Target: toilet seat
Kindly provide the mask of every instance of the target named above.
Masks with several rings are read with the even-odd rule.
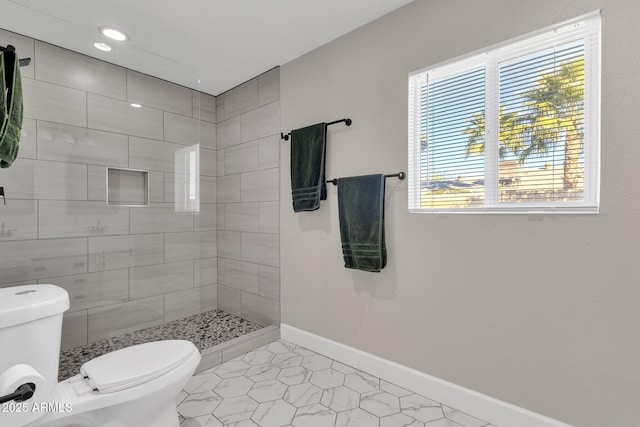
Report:
[[[153,380],[174,369],[189,359],[197,350],[190,341],[176,340],[166,340],[136,345],[109,353],[91,360],[83,364],[80,369],[81,375],[86,378],[89,387],[100,393],[112,393],[132,387]]]

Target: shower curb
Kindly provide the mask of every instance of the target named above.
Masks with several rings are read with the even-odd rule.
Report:
[[[216,345],[208,348],[201,351],[201,361],[195,372],[196,374],[228,361],[240,355],[253,350],[277,340],[280,339],[280,327],[272,325]]]

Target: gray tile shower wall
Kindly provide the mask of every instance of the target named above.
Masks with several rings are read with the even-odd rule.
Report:
[[[0,29],[0,45],[14,44],[20,57],[32,57],[31,65],[22,69],[25,110],[19,157],[11,168],[0,170],[0,185],[6,190],[7,206],[0,205],[0,287],[22,284],[51,283],[66,288],[72,304],[64,318],[62,349],[75,347],[218,308],[218,218],[217,197],[229,191],[216,189],[218,177],[216,97]],[[247,176],[230,191],[239,193],[237,203],[250,202],[256,225],[243,240],[238,232],[238,261],[243,261],[243,253],[257,270],[267,266],[277,268],[277,214],[269,204],[276,200],[278,186],[273,177],[252,179]],[[255,94],[245,94],[242,87],[234,89],[240,96],[236,102],[229,96],[229,115],[237,111],[236,119],[260,150],[247,173],[274,173],[278,166],[269,144],[260,140],[272,136],[279,123],[277,112],[278,78],[272,71],[261,86],[256,79]],[[174,206],[175,151],[200,143],[201,213],[176,213]],[[106,166],[149,170],[150,207],[106,206]],[[277,299],[274,291],[273,270],[263,284],[252,287],[246,310],[251,317],[271,321]],[[244,95],[254,98],[256,103],[245,109]],[[254,116],[244,115],[262,106],[267,108]],[[264,102],[259,103],[258,87],[262,87]],[[258,297],[270,300],[262,308]],[[249,200],[239,199],[243,192],[251,196]],[[233,224],[233,209],[229,210],[229,222]],[[142,104],[142,108],[132,108],[131,102]],[[244,142],[238,126],[237,140]],[[243,292],[240,288],[230,287],[230,291]],[[258,237],[263,229],[265,237]]]
[[[279,68],[275,68],[216,97],[217,129],[217,182],[218,266],[217,275],[219,308],[246,319],[264,325],[280,323],[279,215],[279,147],[280,141]]]

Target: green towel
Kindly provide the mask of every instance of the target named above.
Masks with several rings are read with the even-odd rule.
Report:
[[[327,123],[319,123],[314,125],[291,131],[291,183],[294,212],[317,210],[320,206],[320,200],[326,200],[327,195],[325,177],[326,139]]]
[[[0,96],[0,114],[1,118],[0,137],[0,168],[9,168],[17,156],[19,148],[19,143],[23,117],[23,106],[21,80],[19,62],[18,56],[12,51],[0,52],[0,76],[2,92]]]
[[[338,202],[340,229],[343,255],[346,268],[357,269],[372,272],[380,272],[386,265],[386,254],[384,220],[385,177],[381,174],[344,178],[338,179]]]
[[[7,92],[5,72],[5,60],[6,56],[4,51],[0,51],[0,137],[3,135],[6,128],[8,122],[9,116],[7,109]]]

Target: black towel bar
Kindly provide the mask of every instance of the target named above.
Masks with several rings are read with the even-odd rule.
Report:
[[[349,118],[344,118],[346,119],[342,119],[330,122],[327,123],[327,126],[336,124],[344,122],[347,126],[351,126],[352,122],[353,121]],[[288,141],[291,134],[291,132],[285,134],[281,132],[281,139]]]
[[[392,177],[397,177],[401,180],[404,180],[406,177],[406,173],[404,172],[400,172],[396,174],[388,174],[384,175],[386,179],[387,178]],[[338,181],[338,179],[335,179],[335,178],[331,180],[327,180],[326,183],[332,183],[333,185],[337,185]]]
[[[7,47],[1,47],[0,45],[0,51],[6,52],[10,52],[15,53],[15,47],[11,45],[7,45]],[[29,65],[31,61],[31,58],[21,58],[23,59],[19,59],[19,65],[20,67]]]

